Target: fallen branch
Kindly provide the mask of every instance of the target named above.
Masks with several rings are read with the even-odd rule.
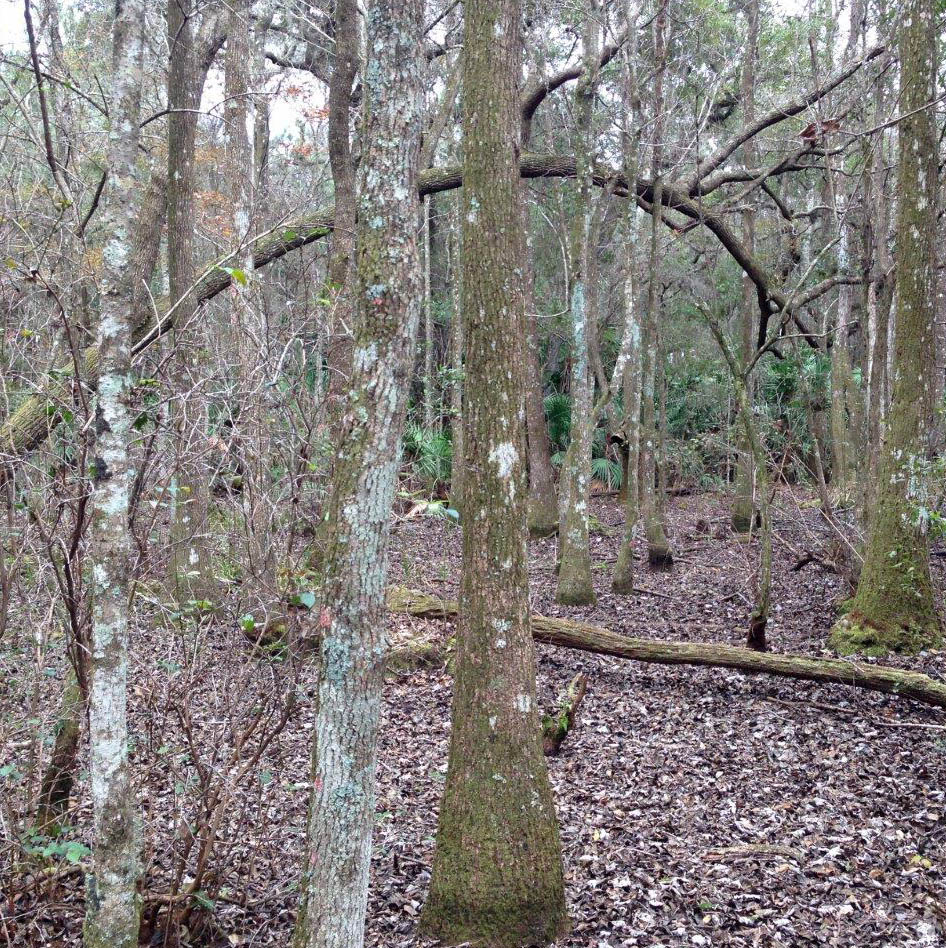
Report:
[[[558,753],[562,744],[574,726],[577,712],[585,696],[587,688],[587,677],[580,672],[571,681],[566,691],[562,696],[558,713],[554,715],[543,715],[542,721],[543,727],[543,751],[546,756],[553,756]]]
[[[811,658],[803,655],[762,653],[748,649],[719,644],[666,642],[620,636],[600,626],[533,614],[532,629],[534,640],[546,644],[649,663],[727,668],[751,674],[767,674],[803,680],[844,685],[908,698],[940,708],[946,708],[946,685],[921,673],[879,665],[860,664],[849,660]],[[391,587],[388,591],[388,607],[391,611],[427,618],[454,619],[457,614],[457,603],[401,587]]]

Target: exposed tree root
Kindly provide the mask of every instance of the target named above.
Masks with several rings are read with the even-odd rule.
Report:
[[[532,631],[535,640],[547,644],[638,661],[662,664],[681,664],[727,668],[751,674],[768,674],[804,680],[840,684],[909,698],[934,707],[946,708],[946,685],[918,672],[839,659],[820,659],[799,655],[766,653],[720,644],[667,642],[625,637],[598,626],[533,614]],[[455,618],[458,604],[400,587],[391,587],[388,591],[388,608],[392,611],[428,618]]]

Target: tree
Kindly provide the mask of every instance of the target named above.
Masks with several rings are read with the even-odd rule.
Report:
[[[172,300],[181,302],[176,324],[187,333],[196,308],[187,295],[196,277],[194,242],[195,218],[195,143],[201,86],[197,73],[194,24],[195,12],[182,0],[167,0],[167,19],[169,62],[167,85],[168,118],[167,181],[167,262],[169,295]],[[172,407],[177,473],[171,483],[171,584],[180,603],[208,597],[210,593],[210,570],[206,540],[209,486],[205,472],[199,464],[196,471],[187,471],[188,458],[187,413],[178,405]],[[180,390],[186,387],[185,372],[178,379]],[[185,358],[179,348],[177,359]]]
[[[928,466],[928,440],[932,429],[935,358],[934,252],[937,198],[937,132],[930,104],[934,99],[938,63],[936,18],[931,0],[907,0],[898,38],[901,68],[898,178],[900,191],[896,235],[896,343],[892,399],[865,557],[856,593],[847,612],[834,627],[830,643],[842,653],[914,652],[937,642],[941,633],[930,573],[926,475]]]
[[[93,868],[88,878],[84,941],[87,948],[133,948],[137,945],[141,901],[136,888],[140,871],[131,769],[129,764],[127,719],[128,623],[132,554],[128,523],[129,501],[134,472],[131,456],[134,414],[131,406],[132,343],[134,304],[132,237],[140,188],[137,165],[140,95],[143,78],[143,33],[148,5],[140,0],[126,0],[116,13],[112,31],[113,59],[110,110],[110,132],[107,159],[109,181],[102,222],[107,237],[103,255],[100,310],[96,334],[97,364],[91,533],[90,539],[93,583],[92,640],[89,701],[89,737],[93,814]]]
[[[655,407],[657,363],[662,357],[659,334],[658,308],[660,304],[661,261],[658,246],[659,240],[660,214],[652,214],[651,226],[648,294],[644,323],[641,404],[641,447],[640,454],[641,488],[641,512],[645,527],[649,562],[654,566],[663,568],[672,564],[672,553],[666,532],[663,491],[658,497],[657,444],[658,436]],[[663,202],[664,183],[661,174],[664,129],[665,81],[667,62],[667,25],[669,0],[660,0],[654,24],[655,57],[657,61],[654,92],[655,129],[651,157],[651,174],[653,182],[653,204],[659,208]]]
[[[350,382],[352,348],[351,325],[355,311],[350,288],[355,255],[356,209],[355,168],[352,155],[351,134],[352,92],[360,61],[357,10],[356,0],[336,0],[334,13],[335,55],[329,88],[328,149],[334,187],[336,227],[333,232],[327,275],[332,301],[332,316],[327,349],[329,414],[333,423],[339,418],[346,391]]]
[[[628,356],[621,381],[624,407],[624,432],[627,458],[625,492],[625,529],[612,577],[612,591],[623,596],[632,593],[634,584],[633,542],[640,511],[641,351],[642,336],[639,313],[635,297],[637,289],[635,276],[637,203],[632,195],[626,201],[625,218],[624,273],[623,290]],[[638,35],[641,6],[639,0],[627,0],[625,7],[628,36],[624,59],[624,74],[626,107],[622,124],[622,145],[625,173],[628,180],[636,180],[640,146],[640,93],[638,59]]]
[[[374,811],[375,760],[385,656],[384,603],[387,547],[410,373],[417,339],[420,287],[416,234],[419,210],[417,179],[420,147],[422,70],[416,38],[423,25],[422,0],[377,0],[367,7],[368,54],[365,72],[363,146],[359,172],[355,325],[351,384],[339,429],[339,438],[331,478],[321,590],[320,659],[315,687],[317,708],[312,747],[312,781],[301,903],[293,944],[299,948],[362,945]]]
[[[585,605],[595,602],[589,542],[589,516],[588,511],[594,417],[592,401],[594,384],[590,357],[591,341],[598,312],[591,302],[595,298],[590,283],[593,279],[591,256],[598,251],[592,244],[592,161],[594,142],[594,106],[597,82],[599,15],[596,0],[587,0],[584,12],[583,45],[584,70],[575,92],[577,118],[574,139],[576,162],[576,205],[573,218],[570,251],[571,282],[570,293],[571,355],[571,432],[560,484],[558,602],[570,605]]]
[[[756,467],[746,424],[752,423],[744,419],[744,436],[741,442],[737,467],[735,491],[731,511],[731,527],[738,532],[750,533],[756,518]],[[745,122],[750,124],[755,119],[755,76],[758,57],[759,27],[759,0],[749,0],[746,11],[747,35],[742,71],[740,96]],[[743,372],[750,364],[755,351],[754,328],[758,309],[755,288],[747,276],[743,274],[742,285],[741,341],[741,357]],[[750,205],[743,212],[743,243],[752,253],[755,243],[755,213]],[[751,166],[757,164],[756,150],[751,142],[746,145],[746,161]],[[743,380],[751,409],[753,386],[751,377],[746,376]]]
[[[541,742],[535,690],[535,660],[529,625],[528,603],[524,397],[525,359],[521,334],[522,304],[517,271],[520,235],[518,164],[519,118],[516,103],[520,61],[519,5],[515,0],[471,0],[466,4],[463,73],[464,176],[462,309],[466,348],[464,403],[464,469],[478,474],[464,479],[462,577],[450,754],[429,894],[422,921],[424,931],[450,942],[470,941],[513,946],[546,943],[561,933],[565,916],[560,840]]]

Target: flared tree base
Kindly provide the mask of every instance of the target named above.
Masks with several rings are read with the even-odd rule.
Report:
[[[899,621],[872,621],[855,607],[839,620],[832,629],[829,640],[831,647],[841,655],[862,654],[869,656],[882,656],[892,653],[911,655],[942,643],[942,629],[937,617],[928,615],[911,618],[903,618]]]
[[[471,903],[464,892],[448,894],[442,891],[430,896],[421,918],[419,928],[424,935],[437,939],[447,945],[470,945],[490,948],[541,948],[556,940],[568,930],[569,925],[559,891],[553,892],[545,900],[540,897],[529,903],[477,905]]]

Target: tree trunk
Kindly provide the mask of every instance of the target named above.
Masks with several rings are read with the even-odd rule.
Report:
[[[355,258],[356,210],[355,173],[351,146],[352,92],[360,61],[357,0],[336,0],[334,16],[335,36],[335,57],[329,90],[328,147],[335,197],[335,225],[328,265],[328,277],[332,316],[326,353],[328,373],[328,412],[330,422],[334,425],[342,415],[351,377],[352,335],[355,302],[352,298],[350,285]]]
[[[107,236],[103,254],[99,321],[96,336],[96,416],[93,443],[90,554],[92,565],[92,652],[90,661],[89,728],[91,791],[93,811],[93,865],[87,881],[84,945],[88,948],[136,948],[141,904],[137,886],[140,872],[134,796],[128,754],[127,699],[128,617],[133,549],[128,523],[130,493],[134,472],[129,450],[134,436],[131,387],[134,296],[131,236],[134,230],[140,186],[137,169],[140,93],[143,82],[143,29],[148,6],[140,0],[124,0],[113,25],[113,68],[110,109],[111,128],[107,156],[109,178],[102,223]]]
[[[743,436],[740,440],[735,489],[731,510],[731,523],[733,530],[739,533],[749,533],[755,521],[756,507],[756,486],[753,453],[743,424]],[[755,119],[755,76],[758,52],[759,16],[759,0],[750,0],[746,7],[747,33],[740,94],[744,124],[749,125]],[[758,311],[758,297],[755,287],[746,275],[742,277],[741,348],[740,354],[743,371],[749,366],[756,350],[755,333],[756,315]],[[750,252],[754,252],[755,234],[755,212],[750,205],[743,212],[743,243]],[[745,146],[746,164],[750,167],[756,167],[756,150],[751,142]],[[753,397],[753,386],[750,378],[746,382],[751,411]]]
[[[63,830],[77,768],[81,723],[85,707],[75,670],[71,666],[68,670],[55,728],[53,750],[43,777],[36,817],[36,826],[41,833],[51,837],[59,835]]]
[[[538,320],[534,290],[534,261],[528,205],[524,186],[521,186],[520,208],[522,223],[524,310],[526,349],[526,393],[525,391],[529,484],[528,527],[530,536],[542,537],[554,534],[558,527],[558,506],[544,404],[541,365],[539,355]]]
[[[531,627],[534,640],[543,644],[649,663],[725,668],[752,674],[768,674],[800,680],[836,684],[907,698],[935,707],[946,708],[946,684],[922,673],[874,664],[860,664],[848,660],[815,658],[792,654],[764,653],[717,643],[671,642],[625,637],[597,625],[532,614]],[[455,619],[458,614],[458,603],[400,587],[390,587],[387,600],[389,611],[431,619]]]
[[[246,572],[253,582],[244,586],[251,601],[243,606],[265,627],[278,611],[272,499],[270,486],[269,335],[259,278],[255,272],[253,238],[257,225],[256,103],[261,67],[251,16],[251,0],[233,0],[229,8],[225,92],[226,160],[231,191],[234,236],[241,248],[239,255],[232,299],[232,340],[237,350],[239,382],[238,416],[233,420],[243,476],[241,498],[246,541]]]
[[[462,514],[463,506],[462,496],[464,473],[463,424],[462,408],[464,381],[464,335],[461,303],[462,287],[462,244],[459,214],[460,194],[451,205],[451,233],[452,249],[450,265],[451,291],[450,360],[452,373],[450,391],[451,436],[452,453],[450,495],[451,508]]]
[[[465,941],[509,947],[547,943],[562,932],[565,917],[561,847],[542,746],[536,700],[534,651],[529,628],[526,547],[527,480],[525,466],[523,313],[518,264],[520,247],[519,182],[516,174],[519,122],[516,100],[520,68],[520,24],[518,0],[466,0],[463,61],[464,207],[463,306],[467,376],[464,398],[466,470],[478,472],[464,486],[463,562],[450,754],[429,895],[422,922],[424,931],[452,944]]]
[[[647,307],[645,319],[644,356],[642,375],[641,414],[642,443],[641,454],[641,475],[642,481],[641,508],[644,519],[649,563],[655,568],[666,568],[672,565],[673,556],[667,535],[661,500],[657,498],[656,485],[657,476],[656,461],[658,452],[655,395],[656,366],[660,351],[658,328],[659,285],[661,268],[658,249],[659,213],[652,216]],[[662,203],[663,182],[660,175],[664,121],[664,82],[666,67],[666,41],[668,0],[661,0],[654,23],[656,70],[654,100],[656,118],[651,163],[651,175],[654,182],[654,204],[659,208]]]
[[[293,943],[296,948],[357,948],[363,944],[375,802],[376,749],[385,658],[384,599],[387,548],[408,390],[419,325],[420,291],[417,225],[420,208],[416,183],[422,127],[422,46],[416,42],[423,29],[423,0],[376,0],[368,5],[366,17],[370,40],[365,78],[364,149],[360,164],[354,339],[351,389],[341,421],[328,507],[327,545],[323,559],[320,623],[323,633],[315,692],[317,707],[312,747],[312,780],[301,903]]]
[[[928,439],[932,427],[935,354],[934,257],[937,199],[937,134],[929,103],[934,99],[937,70],[937,33],[931,0],[909,0],[903,15],[899,39],[901,70],[899,144],[896,297],[896,352],[893,391],[886,441],[880,464],[878,489],[859,586],[848,612],[834,627],[830,643],[842,653],[914,652],[938,642],[941,633],[930,575],[927,500]]]
[[[431,198],[428,194],[422,201],[423,248],[423,285],[424,335],[423,404],[423,412],[424,426],[427,431],[432,431],[435,424],[436,400],[435,359],[435,325],[431,284],[431,239],[432,235],[431,216]]]
[[[192,299],[185,296],[196,277],[194,252],[195,202],[194,151],[200,93],[196,71],[193,20],[196,12],[183,0],[168,0],[167,13],[169,64],[167,87],[168,117],[167,249],[169,294],[172,301],[182,300],[175,323],[184,332],[196,332],[192,322],[196,307]],[[208,472],[192,462],[190,430],[196,427],[198,436],[205,434],[203,420],[188,425],[188,411],[195,407],[172,399],[169,406],[176,474],[170,483],[170,584],[178,603],[212,597],[210,568],[206,539],[209,493]],[[185,359],[183,347],[175,347],[175,359]],[[189,384],[186,378],[180,379],[179,392],[187,391]],[[182,365],[179,376],[187,376]]]
[[[629,595],[634,587],[633,542],[640,511],[640,457],[641,355],[642,335],[639,312],[636,303],[635,254],[637,234],[637,205],[633,197],[628,197],[625,210],[624,273],[623,291],[625,314],[625,331],[628,335],[628,357],[621,382],[623,389],[624,429],[627,462],[623,487],[625,502],[625,530],[612,577],[612,591],[617,594]],[[627,23],[627,36],[624,61],[626,101],[622,131],[622,143],[625,173],[630,181],[637,179],[641,133],[639,121],[640,97],[638,66],[638,36],[641,7],[640,0],[627,0],[625,11]]]
[[[576,196],[570,245],[571,287],[570,296],[571,350],[571,374],[570,381],[571,415],[570,441],[564,460],[560,482],[559,572],[556,598],[559,603],[570,605],[587,605],[595,602],[589,542],[589,515],[588,510],[594,423],[592,404],[594,382],[590,364],[591,338],[597,314],[591,303],[591,255],[596,252],[592,244],[592,155],[594,144],[594,104],[597,84],[599,33],[597,0],[584,0],[584,70],[575,93],[576,125],[573,144],[576,158]]]

